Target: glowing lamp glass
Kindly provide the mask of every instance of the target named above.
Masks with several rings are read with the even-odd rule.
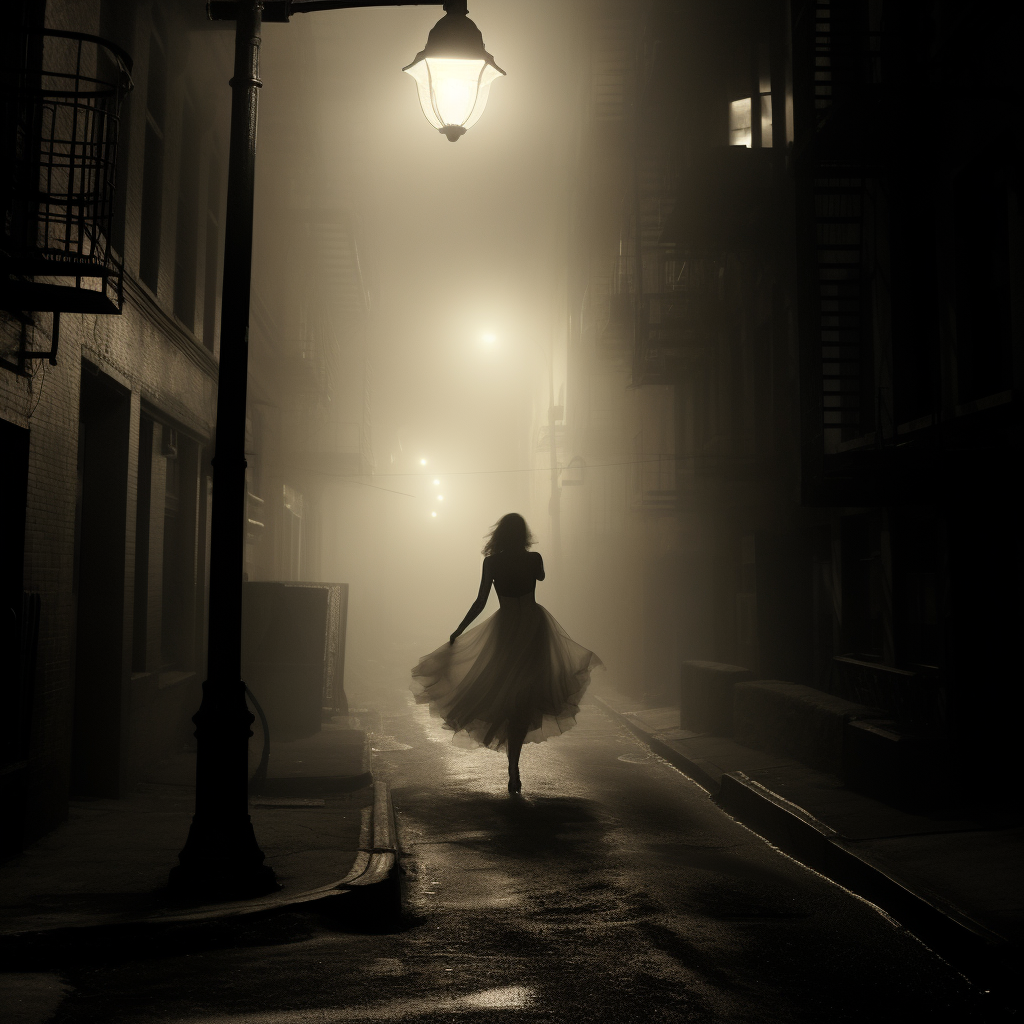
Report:
[[[457,141],[481,116],[485,108],[491,83],[504,74],[486,50],[480,30],[466,15],[465,1],[451,0],[445,4],[446,14],[431,30],[424,48],[404,70],[416,81],[420,106],[429,123],[452,142]]]
[[[491,83],[502,74],[493,65],[482,59],[465,59],[425,57],[405,70],[416,82],[420,106],[429,123],[441,133],[446,129],[459,128],[464,132],[477,122],[485,108]]]

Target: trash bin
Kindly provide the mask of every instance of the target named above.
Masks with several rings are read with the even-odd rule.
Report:
[[[347,713],[344,691],[344,663],[348,584],[261,581],[243,583],[243,615],[242,662],[243,678],[266,714],[271,735],[274,739],[297,739],[319,732],[324,707]]]

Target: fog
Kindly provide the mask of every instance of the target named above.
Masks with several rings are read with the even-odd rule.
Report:
[[[405,685],[414,660],[448,638],[476,594],[484,534],[508,510],[525,514],[550,568],[544,594],[559,594],[557,614],[572,623],[574,597],[560,583],[551,542],[549,455],[535,451],[538,425],[546,422],[550,397],[565,386],[568,155],[575,136],[568,116],[574,94],[571,20],[568,4],[481,2],[470,12],[507,77],[494,83],[485,115],[466,137],[451,145],[427,124],[416,101],[414,83],[400,71],[420,49],[439,12],[435,7],[343,11],[264,28],[255,285],[308,254],[288,250],[260,219],[280,181],[299,179],[316,204],[343,208],[354,217],[367,285],[367,430],[372,450],[372,475],[321,478],[318,513],[322,536],[319,564],[303,567],[319,579],[350,584],[346,686]],[[274,131],[283,118],[301,118],[310,125],[297,152],[294,130]]]
[[[823,0],[472,0],[420,6],[323,10],[352,0],[13,0],[1,42],[0,229],[0,640],[0,877],[0,1004],[27,1020],[387,1020],[509,1008],[525,1020],[852,1020],[1009,1019],[1020,986],[1010,967],[1018,946],[1020,634],[1018,478],[1024,330],[1019,152],[1002,140],[1015,117],[1015,40],[976,5]],[[496,592],[477,602],[485,537],[502,520],[485,566]],[[942,82],[942,103],[922,103],[922,83]]]

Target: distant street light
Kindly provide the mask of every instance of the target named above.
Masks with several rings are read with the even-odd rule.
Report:
[[[247,754],[253,716],[248,710],[241,673],[242,594],[245,521],[245,436],[258,92],[260,88],[259,55],[262,22],[288,22],[293,15],[348,8],[414,6],[417,0],[208,0],[208,18],[236,22],[232,88],[215,451],[215,486],[211,522],[208,667],[201,706],[194,718],[197,742],[195,811],[186,842],[169,882],[177,890],[213,898],[249,897],[276,888],[275,876],[256,840],[247,803]],[[458,139],[482,114],[491,80],[503,73],[484,50],[481,33],[467,17],[467,0],[433,0],[447,12],[430,33],[425,47],[407,71],[416,79],[425,115],[450,140]]]
[[[420,105],[427,120],[451,142],[457,141],[481,116],[486,105],[490,84],[505,73],[485,49],[481,32],[468,17],[466,3],[449,2],[445,7],[446,14],[429,33],[426,45],[411,64],[402,69],[416,81]]]

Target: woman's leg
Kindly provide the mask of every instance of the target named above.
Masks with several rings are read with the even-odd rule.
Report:
[[[518,784],[519,776],[519,761],[527,730],[526,723],[517,723],[510,723],[507,741],[507,751],[510,781],[509,785],[510,791],[513,791],[513,783]]]
[[[507,751],[510,774],[514,772],[518,772],[520,756],[526,733],[517,731],[515,735],[510,732],[507,743]]]

